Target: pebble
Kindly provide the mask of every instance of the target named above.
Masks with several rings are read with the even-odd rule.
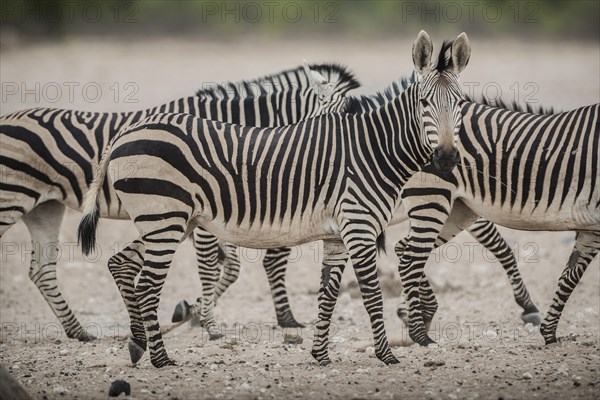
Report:
[[[295,345],[297,344],[301,344],[303,343],[303,339],[301,336],[294,334],[287,334],[287,332],[284,336],[284,343],[289,344]]]
[[[111,383],[111,384],[108,395],[111,397],[116,397],[123,393],[128,397],[131,393],[131,387],[129,383],[123,380],[116,380]]]
[[[107,354],[112,354],[116,353],[118,349],[115,347],[110,347],[105,350],[106,355]]]
[[[53,388],[53,392],[58,394],[63,395],[66,393],[67,393],[67,389],[62,386],[58,385]]]
[[[445,365],[445,361],[428,361],[424,363],[425,368],[426,367],[434,367],[443,366]]]
[[[484,333],[484,335],[488,338],[493,339],[497,337],[498,336],[497,332],[492,330],[489,330]]]
[[[70,350],[64,349],[59,351],[59,356],[64,356],[68,355],[69,351]]]
[[[247,382],[243,382],[245,383],[240,384],[238,388],[244,390],[246,390],[250,388],[250,386]]]
[[[524,374],[523,372],[522,378],[525,379],[532,379],[533,377],[531,373],[527,372],[525,372]]]

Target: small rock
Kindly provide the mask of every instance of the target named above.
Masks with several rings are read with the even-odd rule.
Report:
[[[565,363],[561,363],[558,368],[557,370],[558,374],[565,376],[568,376],[569,374],[569,368],[567,364]]]
[[[64,349],[59,351],[59,356],[64,356],[68,355],[69,351],[70,350]]]
[[[426,367],[434,367],[434,368],[445,365],[445,362],[443,361],[428,361],[424,363],[425,368]]]
[[[58,394],[63,395],[66,393],[67,393],[67,389],[62,386],[58,385],[53,388],[53,392]]]
[[[123,393],[128,397],[131,393],[131,388],[129,383],[123,380],[116,380],[111,383],[111,385],[109,391],[109,396],[112,397],[116,397]]]
[[[240,384],[238,388],[243,390],[247,390],[251,387],[250,386],[247,382],[243,382],[245,383]]]
[[[115,347],[110,347],[105,350],[106,354],[112,354],[116,353],[118,349]]]
[[[484,334],[487,338],[492,339],[498,338],[497,337],[498,335],[496,331],[491,330],[487,330]]]
[[[533,377],[531,373],[527,372],[525,372],[524,374],[523,372],[522,378],[525,379],[532,379]]]

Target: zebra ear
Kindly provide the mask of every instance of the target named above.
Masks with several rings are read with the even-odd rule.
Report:
[[[433,45],[431,40],[428,34],[423,30],[421,30],[413,46],[412,53],[413,61],[416,69],[421,75],[425,75],[430,68]]]
[[[468,63],[470,58],[471,50],[470,43],[466,33],[463,32],[455,39],[452,45],[451,55],[452,59],[452,65],[456,74],[460,74],[464,69]]]
[[[303,60],[303,67],[311,85],[318,84],[323,84],[327,83],[327,81],[325,77],[317,71],[311,70],[306,60]]]

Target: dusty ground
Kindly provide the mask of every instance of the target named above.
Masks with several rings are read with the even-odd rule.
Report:
[[[387,368],[374,357],[369,322],[360,300],[343,293],[334,315],[335,330],[331,347],[333,365],[320,368],[309,354],[317,308],[316,295],[319,279],[319,246],[302,245],[286,276],[295,317],[310,326],[299,333],[304,339],[301,345],[284,345],[282,331],[274,326],[275,317],[266,279],[254,249],[242,252],[244,270],[239,281],[220,301],[217,314],[228,327],[226,340],[210,343],[201,330],[182,327],[166,336],[166,345],[179,367],[155,370],[146,355],[135,369],[129,363],[125,343],[114,338],[126,331],[127,317],[122,301],[105,265],[110,255],[136,236],[132,224],[122,221],[103,221],[100,227],[101,258],[95,263],[84,260],[74,246],[79,213],[69,211],[62,227],[59,277],[65,297],[83,323],[103,338],[87,345],[67,339],[34,285],[27,279],[29,235],[21,222],[3,237],[0,288],[0,360],[35,398],[106,398],[111,380],[126,379],[131,385],[134,398],[385,398],[595,398],[600,392],[600,267],[596,258],[566,307],[558,332],[561,343],[545,348],[540,335],[521,326],[508,282],[498,263],[488,258],[466,233],[456,243],[447,246],[428,267],[428,274],[436,285],[440,305],[433,335],[442,346],[438,349],[423,349],[411,344],[394,311],[398,301],[393,290],[387,290],[385,308],[388,337],[399,346],[393,350],[402,363]],[[52,105],[90,110],[133,110],[190,94],[205,82],[251,77],[297,64],[303,57],[313,61],[337,61],[350,65],[364,84],[360,91],[366,93],[382,87],[411,68],[409,41],[378,43],[334,43],[228,44],[163,41],[126,45],[76,41],[54,46],[3,49],[0,61],[2,82],[26,83],[29,88],[54,82],[62,86],[65,82],[98,83],[104,92],[97,103],[86,101],[78,90],[70,103],[67,91]],[[471,63],[463,75],[463,82],[478,82],[481,86],[497,83],[507,99],[515,94],[509,87],[517,83],[523,101],[527,82],[534,82],[538,92],[533,96],[546,104],[566,109],[599,101],[599,49],[597,44],[556,43],[474,42]],[[574,239],[571,233],[529,233],[502,229],[516,250],[521,270],[535,302],[543,312],[548,308]],[[181,246],[164,289],[160,311],[161,323],[168,324],[174,305],[182,298],[193,299],[200,294],[191,242]],[[48,105],[48,93],[37,102],[33,95],[3,97],[1,114],[31,106]],[[381,264],[387,287],[398,287],[393,256],[384,257]],[[135,104],[123,102],[125,83],[134,81],[138,88]],[[388,247],[405,233],[405,226],[390,231]],[[116,81],[122,87],[116,102],[110,87]],[[355,278],[350,271],[344,277],[346,285]],[[17,255],[6,251],[16,243]]]

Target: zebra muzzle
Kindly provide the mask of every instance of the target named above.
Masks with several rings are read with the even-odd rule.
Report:
[[[458,150],[456,147],[453,147],[448,150],[437,147],[434,151],[432,159],[433,163],[435,167],[438,171],[443,173],[447,173],[451,172],[456,165],[460,162],[460,158]]]

